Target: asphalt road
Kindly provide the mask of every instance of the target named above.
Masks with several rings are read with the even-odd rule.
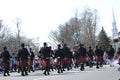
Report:
[[[86,67],[85,71],[81,71],[78,69],[74,69],[73,67],[73,69],[69,71],[65,71],[64,73],[60,74],[57,73],[57,71],[50,72],[51,74],[47,76],[43,75],[43,71],[41,71],[41,70],[29,73],[29,74],[28,76],[24,76],[24,77],[20,75],[21,74],[16,72],[10,73],[10,76],[4,77],[3,74],[0,74],[0,80],[119,80],[120,78],[120,71],[119,73],[118,69],[120,66],[118,65],[113,66],[115,67],[111,67],[108,65],[104,65],[102,68],[98,69],[95,68],[95,66],[92,68]]]

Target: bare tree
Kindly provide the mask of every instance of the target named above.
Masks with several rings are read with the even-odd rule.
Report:
[[[81,20],[82,28],[81,26],[82,32],[81,34],[82,40],[81,39],[82,43],[86,44],[84,45],[95,47],[96,43],[95,45],[96,41],[95,42],[96,38],[96,31],[98,26],[97,25],[99,17],[97,15],[97,11],[96,10],[90,11],[92,10],[88,8],[86,9],[85,10],[82,14],[81,16],[82,16]]]
[[[19,49],[21,42],[21,36],[20,38],[21,34],[20,36],[21,32],[21,27],[22,19],[18,17],[16,17],[14,22],[15,22],[16,27],[17,31],[16,33],[17,35],[17,44],[16,42],[17,46],[15,46]]]
[[[3,20],[0,20],[0,52],[4,46],[7,46],[5,44],[10,34],[11,34],[8,28],[6,28],[8,27],[3,24]]]
[[[96,36],[96,32],[98,20],[99,19],[97,13],[97,11],[95,10],[92,11],[92,10],[88,8],[84,8],[86,9],[80,14],[78,14],[78,10],[77,12],[76,10],[75,17],[71,18],[70,20],[63,25],[60,25],[58,28],[58,30],[54,31],[51,32],[49,38],[50,36],[51,40],[55,41],[57,43],[65,43],[69,44],[70,47],[72,47],[77,43],[82,43],[86,45],[84,46],[90,46],[95,47],[95,42],[96,42],[95,40]]]

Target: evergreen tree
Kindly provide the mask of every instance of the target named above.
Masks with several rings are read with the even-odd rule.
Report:
[[[102,29],[99,34],[98,37],[99,42],[98,40],[98,46],[101,46],[105,52],[107,50],[110,44],[110,40],[105,31],[103,27],[102,28]]]

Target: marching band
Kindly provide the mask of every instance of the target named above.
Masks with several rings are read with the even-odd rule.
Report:
[[[94,66],[96,66],[96,69],[100,69],[99,68],[104,66],[102,65],[108,64],[111,66],[109,67],[114,67],[114,65],[112,65],[112,60],[116,60],[114,59],[116,56],[119,61],[118,63],[120,66],[120,48],[118,48],[118,51],[116,55],[115,54],[114,47],[113,49],[111,45],[110,47],[107,51],[103,51],[102,48],[103,47],[96,46],[95,50],[90,46],[88,49],[83,46],[85,45],[81,44],[78,46],[71,49],[65,43],[64,45],[58,44],[57,48],[56,50],[52,50],[51,46],[48,46],[47,42],[43,43],[43,48],[42,46],[39,52],[38,51],[39,56],[34,54],[34,51],[33,53],[32,48],[29,48],[29,50],[26,48],[24,43],[21,44],[21,47],[19,51],[18,50],[18,54],[13,52],[12,57],[6,47],[3,48],[3,52],[1,53],[0,60],[0,71],[4,73],[2,74],[5,76],[10,76],[10,72],[17,71],[19,74],[20,72],[22,77],[23,76],[29,75],[30,70],[31,71],[34,72],[38,68],[39,70],[43,70],[43,74],[46,75],[50,75],[51,69],[52,71],[57,70],[57,71],[59,74],[62,73],[67,70],[71,70],[73,68],[80,68],[81,71],[83,71],[85,70],[85,66],[89,66],[91,69]]]

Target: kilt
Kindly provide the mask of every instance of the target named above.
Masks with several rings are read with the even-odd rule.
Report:
[[[50,60],[44,59],[42,59],[41,62],[41,64],[43,68],[51,66],[50,65]]]
[[[3,68],[6,69],[10,69],[10,63],[7,61],[3,61],[2,64]]]
[[[86,59],[87,58],[82,56],[80,57],[79,58],[80,63],[85,63]]]
[[[88,62],[92,62],[93,61],[93,57],[88,57]]]
[[[100,56],[96,56],[96,61],[103,61],[103,58]]]
[[[63,65],[64,65],[64,59],[62,59],[64,58],[60,59],[60,64]]]
[[[118,63],[120,66],[120,57]]]
[[[30,66],[34,65],[33,64],[33,60],[30,60]]]
[[[79,64],[79,59],[75,59],[74,62],[75,64]]]
[[[62,64],[61,63],[60,59],[55,58],[54,63],[57,67],[58,66]]]
[[[26,60],[20,60],[18,63],[20,67],[28,67],[28,61]]]
[[[67,65],[71,64],[71,59],[69,58],[64,58],[64,64],[68,64]]]

